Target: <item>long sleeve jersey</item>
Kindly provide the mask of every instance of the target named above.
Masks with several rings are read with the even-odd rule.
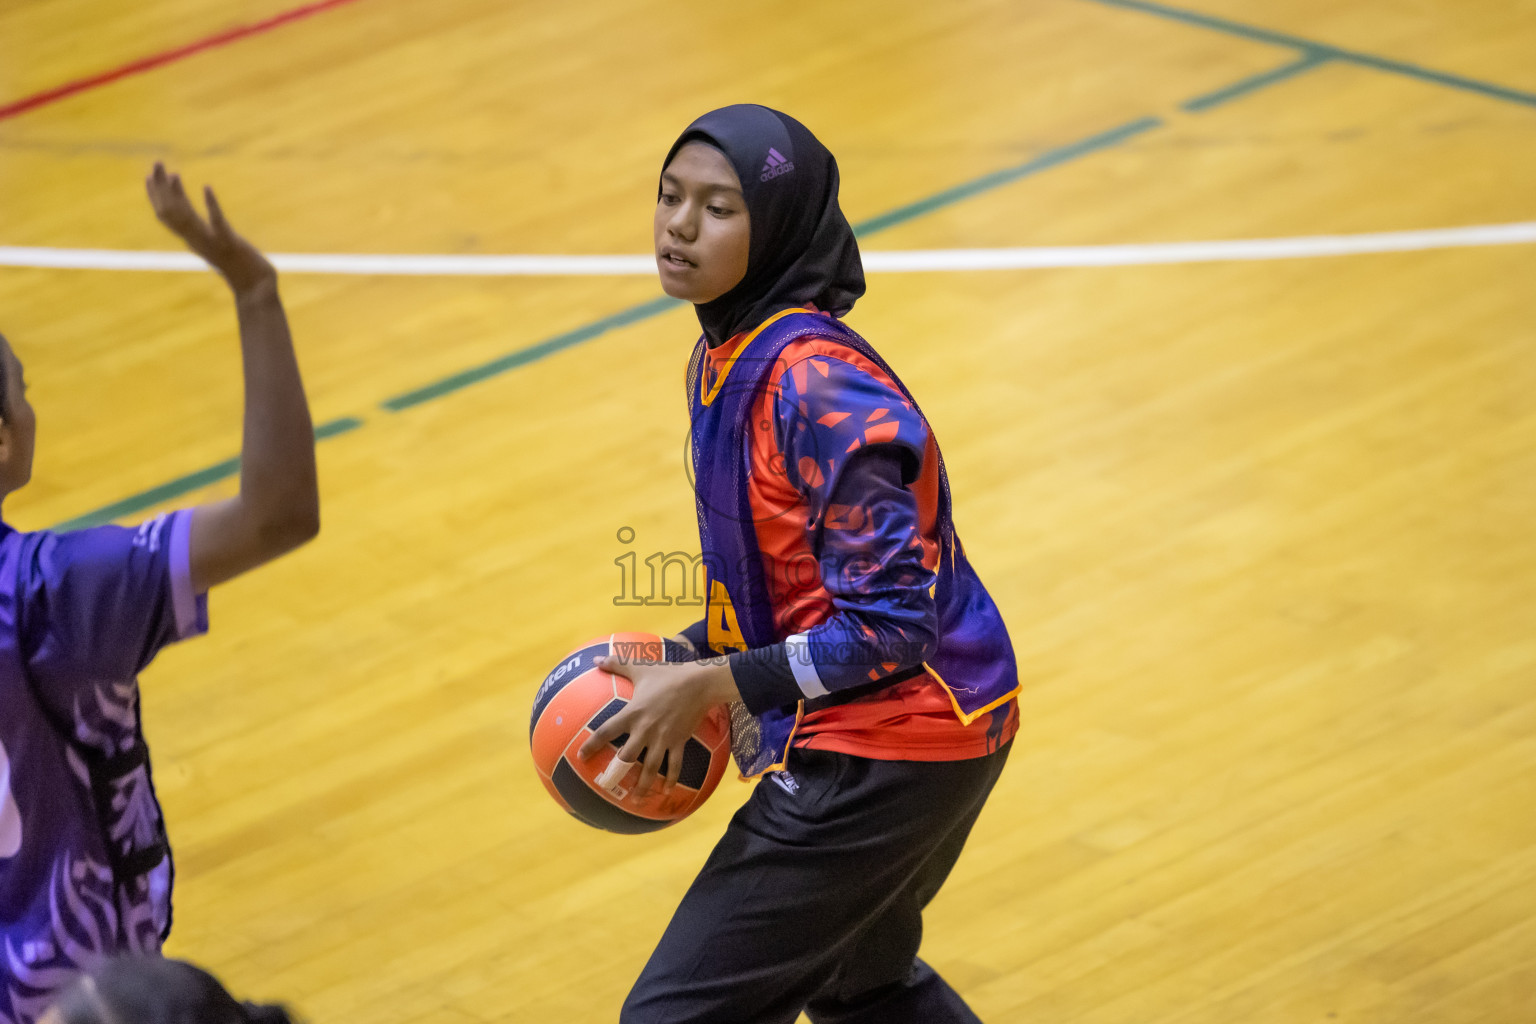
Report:
[[[944,686],[925,664],[937,646],[938,626],[933,589],[939,554],[939,451],[928,424],[881,368],[847,345],[822,337],[796,338],[783,350],[755,404],[749,431],[749,500],[779,643],[732,655],[732,670],[747,709],[756,714],[808,700],[794,744],[889,759],[944,760],[981,756],[1011,738],[1017,727],[1017,702],[1011,699],[964,725]],[[705,384],[728,372],[746,338],[738,337],[707,353]],[[719,647],[707,624],[691,636]]]

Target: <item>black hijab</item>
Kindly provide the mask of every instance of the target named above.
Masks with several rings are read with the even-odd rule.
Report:
[[[699,140],[723,152],[741,181],[750,220],[749,260],[744,279],[721,297],[695,307],[709,345],[715,346],[780,310],[810,303],[839,317],[847,313],[866,288],[856,239],[838,204],[839,175],[835,159],[807,128],[785,114],[756,104],[737,104],[712,111],[695,120],[670,148],[662,168],[667,167],[683,144]]]

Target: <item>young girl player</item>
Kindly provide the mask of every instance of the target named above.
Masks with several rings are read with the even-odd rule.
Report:
[[[109,525],[70,533],[22,533],[0,523],[0,1023],[31,1024],[75,975],[117,953],[156,953],[171,924],[172,863],[140,725],[136,677],[162,646],[206,630],[206,591],[305,542],[318,532],[318,500],[312,426],[273,269],[260,253],[230,228],[210,190],[206,222],[194,209],[177,177],[157,164],[146,184],[157,217],[221,274],[235,295],[246,385],[239,495],[229,499],[161,516],[134,529]],[[0,338],[0,499],[28,483],[31,473],[35,424],[16,353]]]
[[[677,781],[685,740],[712,704],[732,704],[734,754],[744,776],[767,776],[736,816],[685,897],[622,1010],[626,1024],[793,1022],[803,1010],[818,1024],[976,1021],[963,999],[918,956],[922,910],[943,884],[1003,766],[1017,723],[1017,673],[1006,629],[955,535],[943,462],[929,426],[904,385],[874,350],[839,321],[865,289],[857,244],[838,204],[838,172],[832,155],[798,121],[763,106],[737,105],[706,113],[683,132],[664,160],[654,224],[656,258],[665,292],[694,303],[703,330],[687,376],[697,510],[708,581],[706,619],[683,634],[709,658],[686,664],[603,663],[635,682],[634,699],[583,745],[584,757],[626,733],[618,757],[643,762],[638,789]]]

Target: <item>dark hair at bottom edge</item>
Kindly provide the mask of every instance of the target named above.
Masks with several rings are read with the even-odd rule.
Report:
[[[248,1024],[295,1024],[287,1008],[282,1005],[272,1005],[244,1002],[240,1004],[244,1021]]]

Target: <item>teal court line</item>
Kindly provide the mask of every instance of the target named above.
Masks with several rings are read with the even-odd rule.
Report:
[[[641,322],[684,304],[663,295],[625,309],[575,329],[381,401],[378,406],[389,413],[397,413],[447,395],[626,326]],[[1123,142],[1163,124],[1160,118],[1146,117],[1048,151],[1020,165],[992,173],[854,225],[855,232],[862,238],[926,215],[1029,176]],[[138,493],[52,527],[56,530],[79,529],[102,524],[144,510],[238,473],[239,460],[235,457]],[[349,416],[316,429],[318,441],[358,428],[365,421]]]
[[[1322,51],[1310,51],[1297,60],[1277,68],[1253,76],[1207,94],[1197,97],[1182,104],[1182,109],[1195,114],[1238,98],[1258,89],[1266,87],[1315,68],[1332,59],[1330,55]]]
[[[148,489],[52,527],[56,531],[75,530],[103,524],[119,517],[136,513],[236,474],[239,470],[240,459],[232,458]],[[314,428],[317,442],[360,428],[364,421],[355,417],[342,417]]]
[[[986,175],[915,202],[869,219],[853,226],[855,234],[861,238],[918,218],[1029,176],[1123,142],[1163,124],[1158,117],[1144,117],[1082,140],[1049,151],[1022,164]]]
[[[683,304],[681,300],[661,296],[531,346],[510,353],[416,389],[384,400],[379,406],[390,412],[398,412],[443,396],[595,338],[610,331],[645,320]]]
[[[1202,13],[1146,0],[1087,0],[1094,3],[1136,11],[1252,40],[1323,55],[1329,58],[1490,97],[1536,107],[1536,94],[1370,54],[1346,49],[1295,36]]]
[[[1143,0],[1089,0],[1101,4],[1135,10],[1299,51],[1300,57],[1287,65],[1249,77],[1183,103],[1185,111],[1199,112],[1242,97],[1334,61],[1343,61],[1536,107],[1536,95],[1344,49],[1248,25]],[[619,329],[649,319],[682,304],[664,295],[382,401],[379,407],[393,414],[436,399]],[[997,171],[854,225],[854,230],[861,238],[910,221],[1048,169],[1135,138],[1165,123],[1157,117],[1145,117],[1047,152],[1014,167]],[[59,531],[96,525],[149,508],[239,472],[239,459],[230,459],[113,503],[53,527]],[[345,417],[316,428],[317,441],[362,427],[362,419]]]
[[[1039,172],[1118,143],[1162,124],[1158,118],[1147,117],[1047,152],[1020,165],[992,173],[856,224],[852,230],[861,238],[923,216]],[[610,330],[636,323],[682,305],[682,301],[663,296],[624,310],[567,333],[505,355],[414,390],[384,400],[380,407],[394,413],[448,394],[604,334]]]

